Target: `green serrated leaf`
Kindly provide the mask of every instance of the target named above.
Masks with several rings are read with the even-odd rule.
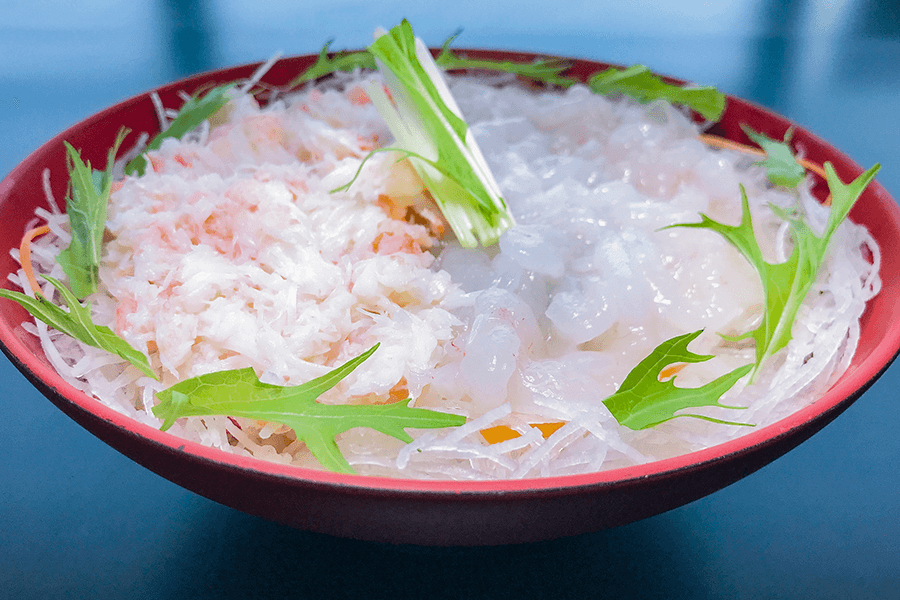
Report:
[[[102,242],[112,181],[112,170],[118,149],[130,130],[122,129],[118,134],[113,146],[109,151],[105,171],[92,170],[90,164],[83,161],[78,151],[69,143],[65,141],[70,178],[70,184],[66,204],[72,238],[69,246],[60,252],[57,259],[67,276],[73,292],[78,298],[83,298],[97,291],[99,280],[99,267],[102,249]]]
[[[620,69],[613,67],[592,76],[587,84],[594,93],[605,94],[622,93],[643,102],[659,99],[688,106],[709,121],[718,121],[724,112],[726,97],[713,87],[686,88],[666,83],[660,78],[652,73],[648,67],[638,64],[624,69]]]
[[[611,68],[593,75],[587,83],[592,92],[605,95],[620,93],[644,102],[660,99],[687,106],[711,121],[718,121],[724,112],[726,97],[713,87],[687,88],[666,83],[643,65],[637,64],[625,69]],[[449,45],[459,36],[459,30],[443,43],[441,52],[435,60],[438,65],[446,69],[481,69],[505,72],[562,87],[570,87],[578,80],[560,75],[572,65],[567,59],[554,58],[544,59],[530,63],[463,58],[453,53]]]
[[[755,342],[756,360],[751,382],[755,381],[763,362],[787,345],[791,339],[791,329],[799,309],[815,281],[833,233],[846,218],[856,201],[881,167],[877,164],[862,174],[847,186],[841,182],[830,163],[825,163],[826,178],[832,197],[831,211],[822,237],[816,236],[802,217],[771,207],[779,216],[789,222],[794,246],[791,254],[785,262],[774,264],[766,262],[754,233],[746,190],[741,185],[742,205],[742,217],[739,226],[729,226],[718,222],[701,213],[701,222],[669,226],[708,229],[719,234],[740,252],[756,270],[761,280],[765,300],[763,319],[757,328],[733,339],[753,338]]]
[[[152,409],[155,415],[164,420],[161,430],[168,429],[177,418],[189,416],[225,415],[278,423],[291,427],[323,466],[336,472],[353,473],[353,469],[341,454],[334,438],[338,434],[355,427],[369,427],[406,442],[413,441],[404,428],[438,428],[459,426],[465,423],[465,417],[428,410],[408,407],[410,400],[384,405],[331,405],[317,403],[316,399],[353,371],[379,347],[377,343],[372,348],[322,376],[298,386],[284,387],[260,382],[252,368],[211,373],[183,381],[157,394],[161,403]]]
[[[712,355],[698,355],[687,349],[688,344],[701,334],[703,329],[692,333],[674,337],[657,346],[654,351],[631,371],[617,392],[603,401],[620,425],[636,430],[646,429],[677,417],[690,417],[724,424],[753,426],[748,424],[721,420],[697,414],[675,414],[680,410],[705,406],[718,406],[724,408],[741,409],[746,407],[728,406],[720,403],[719,398],[752,369],[753,365],[742,366],[698,388],[679,388],[675,386],[675,376],[666,381],[659,381],[660,372],[666,367],[676,363],[698,363],[712,359]]]
[[[805,179],[805,170],[796,160],[788,144],[794,131],[790,127],[785,134],[783,143],[776,141],[759,132],[755,131],[742,123],[742,129],[766,154],[766,158],[756,164],[765,167],[768,179],[775,185],[794,188]]]
[[[56,279],[45,275],[44,278],[52,284],[60,293],[69,310],[64,310],[39,294],[34,298],[21,293],[0,288],[0,297],[16,301],[33,316],[59,331],[88,345],[116,354],[136,367],[147,376],[159,380],[145,355],[133,347],[107,327],[95,325],[92,321],[89,308],[81,305],[75,295]]]
[[[292,88],[306,82],[311,81],[338,71],[346,71],[351,72],[357,69],[377,69],[374,56],[366,50],[360,51],[345,51],[329,56],[329,48],[333,40],[329,40],[323,47],[315,63],[304,72],[289,83],[287,87]]]
[[[458,56],[450,48],[451,43],[457,38],[461,31],[459,30],[444,41],[441,52],[435,60],[437,65],[447,70],[456,69],[481,69],[493,71],[506,72],[538,81],[566,87],[573,85],[576,81],[570,78],[562,77],[561,73],[571,66],[571,62],[565,59],[557,58],[542,59],[531,63],[518,63],[510,61],[500,61],[480,59],[472,59]]]
[[[175,118],[166,130],[155,136],[146,147],[145,151],[158,149],[166,138],[180,139],[183,135],[199,126],[218,110],[225,106],[230,99],[230,90],[235,87],[238,83],[230,83],[212,88],[204,94],[199,94],[191,97],[185,102]],[[143,152],[125,164],[125,175],[143,175],[146,168],[146,159]]]

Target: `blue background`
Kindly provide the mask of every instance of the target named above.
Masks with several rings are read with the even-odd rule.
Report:
[[[485,598],[604,596],[664,598],[900,598],[900,453],[899,364],[834,423],[774,464],[716,494],[660,516],[612,530],[534,544],[493,548],[419,548],[358,542],[288,529],[226,508],[184,490],[134,464],[80,429],[34,390],[6,359],[0,361],[0,598],[221,598],[242,597]],[[616,2],[413,1],[376,3],[350,1],[261,3],[237,0],[137,2],[34,2],[0,0],[0,177],[53,134],[110,104],[183,76],[218,67],[264,59],[277,51],[293,54],[316,52],[333,36],[335,49],[366,46],[376,25],[390,27],[406,16],[426,43],[437,46],[460,26],[465,29],[458,46],[531,50],[628,64],[643,62],[658,71],[719,88],[776,110],[841,148],[863,166],[883,163],[879,180],[895,197],[900,191],[900,11],[893,1],[632,1],[627,9]]]

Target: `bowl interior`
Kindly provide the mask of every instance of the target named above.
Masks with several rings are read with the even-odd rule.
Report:
[[[900,347],[900,209],[877,180],[870,185],[851,213],[851,219],[867,226],[881,247],[883,289],[869,304],[861,324],[862,336],[850,368],[820,400],[779,422],[713,448],[654,463],[585,475],[499,482],[420,481],[340,475],[235,456],[183,440],[131,420],[71,387],[54,372],[35,338],[23,330],[21,323],[31,317],[14,302],[0,301],[0,345],[9,358],[54,403],[97,436],[144,465],[194,491],[249,512],[304,528],[365,538],[374,526],[336,508],[328,514],[301,517],[286,507],[304,494],[320,494],[324,503],[355,498],[364,503],[363,509],[381,511],[382,531],[368,538],[392,541],[483,543],[486,538],[472,507],[492,505],[506,510],[507,529],[491,538],[492,542],[535,540],[514,533],[523,506],[529,506],[528,519],[548,518],[537,508],[543,501],[547,511],[569,511],[568,526],[557,529],[570,534],[615,525],[669,509],[727,485],[789,450],[837,416],[888,367]],[[49,186],[58,204],[63,207],[67,184],[63,139],[71,143],[93,164],[104,164],[107,150],[121,127],[132,130],[123,146],[128,149],[142,131],[153,135],[159,130],[155,112],[148,94],[126,100],[70,127],[34,152],[0,183],[0,273],[5,277],[19,267],[10,254],[39,206],[47,207],[43,186],[45,169],[50,173]],[[749,142],[740,127],[742,123],[779,140],[791,124],[783,118],[744,101],[730,97],[724,118],[712,131],[736,141]],[[835,148],[804,129],[796,127],[792,143],[810,160],[831,163],[845,182],[864,170]],[[189,92],[248,77],[257,65],[246,65],[191,77],[156,90],[165,106],[179,106],[178,91]],[[316,60],[313,55],[281,60],[262,79],[272,86],[282,86]],[[398,537],[400,529],[392,519],[399,506],[422,513],[422,528],[428,525],[432,539],[421,532]],[[607,494],[612,502],[630,498],[641,510],[597,515],[597,496]],[[238,488],[251,482],[269,487],[280,500],[267,503],[242,494]],[[534,60],[533,54],[469,50],[471,56],[519,61]],[[571,73],[584,78],[608,65],[575,60]],[[547,502],[551,497],[593,508],[585,516],[569,504]],[[459,519],[440,519],[451,511]]]

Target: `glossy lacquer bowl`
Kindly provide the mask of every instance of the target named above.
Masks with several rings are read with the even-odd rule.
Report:
[[[672,509],[714,492],[742,478],[797,446],[831,421],[864,393],[894,359],[900,346],[900,209],[878,182],[871,183],[852,211],[851,219],[867,226],[882,248],[882,292],[870,302],[862,320],[860,345],[849,369],[831,389],[812,404],[770,426],[751,430],[744,436],[712,448],[649,464],[583,475],[509,481],[469,482],[408,480],[337,474],[276,464],[238,456],[181,439],[123,416],[63,381],[46,360],[37,340],[21,328],[29,315],[14,302],[0,300],[0,347],[13,363],[55,405],[98,438],[145,467],[190,490],[238,510],[302,529],[367,540],[434,545],[474,545],[525,542],[572,535],[621,525]],[[75,145],[92,164],[105,165],[106,154],[121,126],[155,135],[159,125],[148,93],[107,109],[67,129],[35,151],[0,183],[0,279],[18,268],[8,251],[17,246],[35,207],[45,205],[41,172],[51,169],[54,197],[64,198],[66,166],[63,139]],[[740,123],[778,139],[791,124],[781,117],[739,99],[729,98],[726,113],[713,132],[746,143]],[[180,107],[179,91],[188,92],[249,77],[257,65],[246,65],[195,76],[157,89],[164,106]],[[858,176],[863,170],[842,152],[797,126],[792,140],[813,162],[831,161],[844,182]],[[314,55],[280,60],[262,79],[273,86],[284,85],[314,61]],[[468,56],[525,61],[536,59],[532,54],[469,50]],[[571,74],[583,78],[609,65],[574,59]]]

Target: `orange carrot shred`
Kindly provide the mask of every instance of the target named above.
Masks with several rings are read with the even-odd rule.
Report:
[[[756,156],[765,157],[766,153],[761,149],[717,136],[709,134],[700,134],[698,139],[710,146],[722,149],[728,149],[738,151]],[[823,179],[826,179],[826,174],[822,166],[814,162],[800,158],[794,159],[805,169],[817,175]],[[823,204],[830,207],[831,201],[830,194],[825,200]]]
[[[492,445],[520,437],[520,433],[505,425],[500,425],[488,428],[480,431],[485,440]],[[539,430],[544,438],[548,438],[565,424],[564,422],[551,422],[549,423],[538,423],[530,424],[531,427]]]
[[[687,363],[680,363],[667,366],[660,371],[658,379],[662,381],[666,380],[672,377],[681,371],[685,367],[687,366]]]
[[[31,288],[35,294],[40,294],[41,290],[34,274],[31,259],[31,253],[30,246],[33,239],[38,236],[46,234],[50,231],[49,226],[43,225],[32,229],[26,232],[23,237],[20,244],[20,263]]]
[[[503,425],[498,425],[498,426],[487,428],[480,431],[485,440],[491,445],[503,442],[514,438],[521,437],[519,433],[507,426]]]
[[[542,434],[545,439],[549,438],[549,437],[566,424],[563,422],[552,422],[550,423],[545,423],[531,424],[531,427],[538,429]]]

